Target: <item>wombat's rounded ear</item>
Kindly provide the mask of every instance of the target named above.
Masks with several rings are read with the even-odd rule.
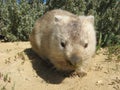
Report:
[[[90,15],[91,16],[87,16],[87,20],[91,22],[93,25],[94,23],[94,16]]]
[[[55,15],[54,18],[55,18],[55,22],[62,22],[60,21],[65,22],[66,22],[70,19],[69,18],[68,16],[63,16],[65,15],[61,16],[63,15]]]
[[[58,15],[55,15],[54,17],[56,22],[58,22],[62,20],[62,16]]]

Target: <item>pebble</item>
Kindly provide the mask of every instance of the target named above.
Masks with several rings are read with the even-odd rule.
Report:
[[[100,80],[96,82],[96,84],[97,86],[104,85],[102,80]]]

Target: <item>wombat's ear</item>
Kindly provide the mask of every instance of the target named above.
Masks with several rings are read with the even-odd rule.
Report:
[[[58,15],[53,16],[55,17],[55,21],[58,22],[62,20],[62,16]]]
[[[86,20],[92,23],[93,25],[94,23],[94,16],[90,15],[91,16],[79,16],[80,20]]]
[[[55,22],[66,21],[68,21],[69,17],[68,16],[56,15],[53,17],[55,18]]]
[[[94,23],[94,16],[90,15],[91,16],[87,16],[87,20],[91,22],[93,25]]]

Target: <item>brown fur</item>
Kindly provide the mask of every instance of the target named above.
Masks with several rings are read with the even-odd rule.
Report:
[[[68,71],[75,70],[81,73],[82,67],[84,67],[86,62],[90,59],[95,52],[96,44],[96,38],[94,28],[94,17],[92,16],[78,16],[66,11],[62,10],[53,10],[48,12],[39,19],[37,20],[35,24],[32,32],[30,36],[30,41],[33,49],[38,55],[44,59],[48,60],[49,59],[52,64],[59,70],[63,70]]]

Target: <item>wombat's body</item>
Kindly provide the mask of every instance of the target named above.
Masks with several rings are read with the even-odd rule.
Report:
[[[82,67],[84,67],[85,63],[92,57],[95,52],[96,44],[96,37],[94,29],[94,17],[92,16],[77,16],[73,14],[63,10],[53,10],[48,12],[39,19],[36,22],[32,32],[30,36],[30,43],[31,41],[32,48],[39,56],[46,60],[48,60],[49,59],[52,64],[59,70],[70,71],[74,70],[81,73],[82,71]]]

